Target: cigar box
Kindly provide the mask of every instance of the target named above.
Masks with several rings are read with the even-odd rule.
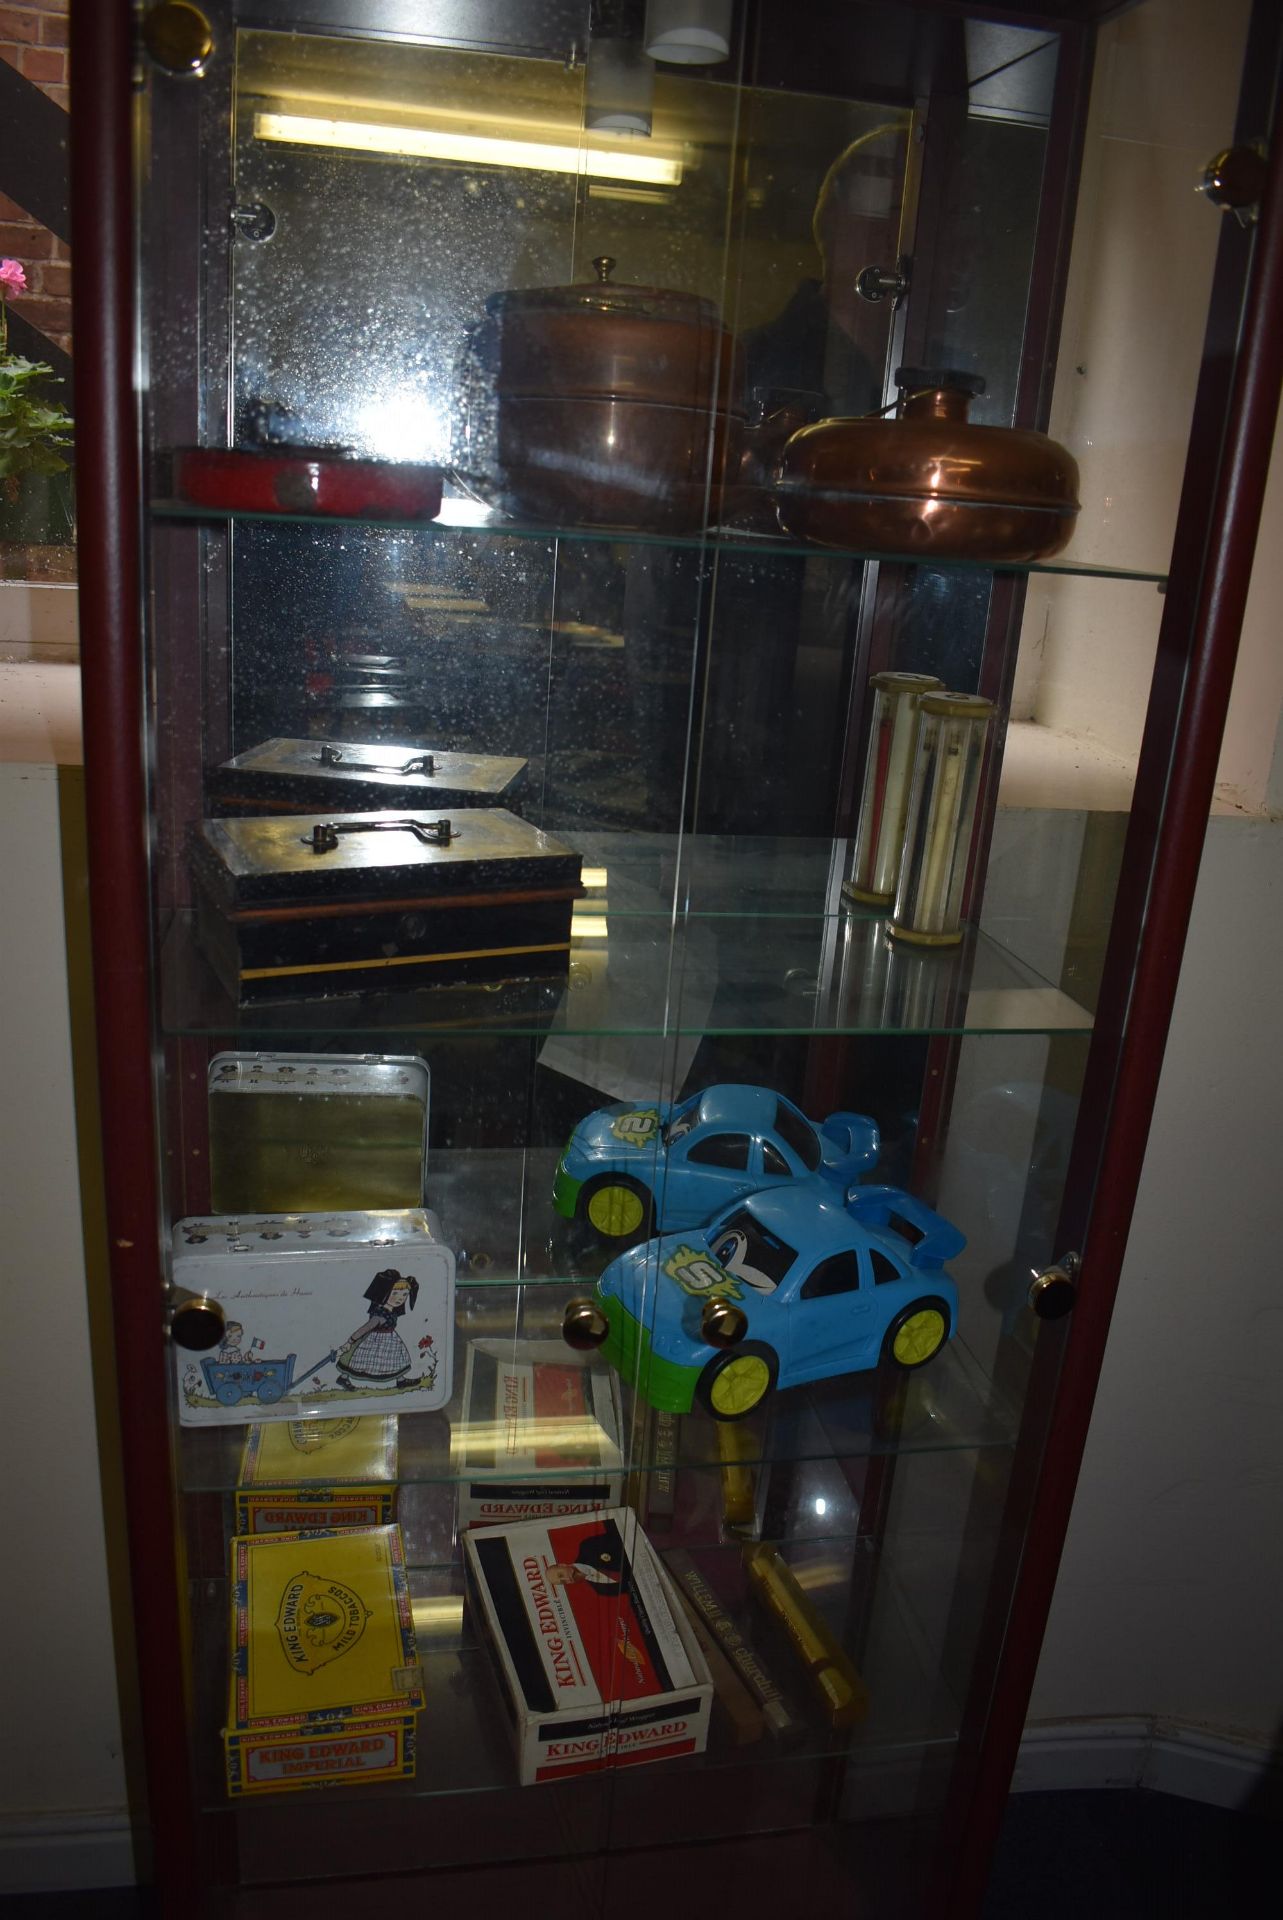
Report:
[[[473,1529],[464,1537],[465,1573],[471,1614],[493,1658],[514,1741],[521,1785],[702,1752],[706,1744],[713,1686],[701,1649],[657,1556],[630,1509],[620,1507],[572,1519]]]
[[[332,1533],[319,1531],[231,1539],[231,1667],[227,1725],[223,1734],[229,1795],[406,1778],[413,1775],[415,1715],[425,1704],[399,1528],[388,1526]]]
[[[206,1327],[221,1323],[221,1336],[200,1352],[179,1344],[177,1315],[173,1348],[180,1423],[195,1426],[432,1411],[444,1406],[451,1395],[454,1322],[455,1262],[432,1214],[420,1209],[253,1217],[209,1216],[179,1221],[172,1236],[172,1279],[177,1304],[193,1299],[214,1309],[201,1317]]]
[[[237,1534],[262,1534],[384,1525],[396,1517],[397,1423],[393,1417],[347,1416],[252,1424],[247,1430],[235,1500]]]
[[[572,1354],[563,1341],[480,1340],[469,1343],[465,1368],[462,1418],[452,1427],[452,1469],[458,1480],[458,1529],[589,1513],[620,1504],[623,1470],[619,1444],[620,1422],[615,1371]]]
[[[295,812],[310,813],[329,808],[346,811],[514,806],[524,784],[528,763],[520,757],[487,755],[409,746],[280,738],[268,740],[224,762],[209,778],[208,789],[213,811],[221,816]]]
[[[204,821],[193,830],[188,847],[196,895],[196,938],[224,988],[238,1005],[376,989],[564,975],[569,965],[571,905],[581,895],[581,858],[565,844],[501,809],[482,808],[442,815],[421,811],[275,816]]]
[[[414,1056],[229,1052],[215,1055],[208,1072],[210,1203],[215,1213],[415,1208],[423,1204],[430,1083],[427,1063]]]

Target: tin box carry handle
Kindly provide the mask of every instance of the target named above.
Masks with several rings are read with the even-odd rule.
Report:
[[[302,837],[302,843],[318,855],[337,850],[342,835],[382,831],[408,831],[428,846],[449,846],[452,836],[451,822],[447,819],[425,822],[406,818],[391,820],[317,821],[309,834]]]
[[[349,762],[345,763],[352,771],[360,773],[384,773],[404,776],[420,774],[430,777],[435,776],[435,763],[433,753],[423,753],[412,757],[400,765]],[[316,757],[323,767],[336,767],[345,762],[342,748],[330,743],[324,743]]]

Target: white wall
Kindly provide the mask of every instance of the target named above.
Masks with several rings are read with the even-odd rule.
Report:
[[[0,1112],[0,1270],[5,1338],[0,1343],[0,1387],[5,1453],[0,1493],[10,1607],[5,1631],[4,1716],[7,1732],[0,1751],[0,1895],[33,1886],[105,1884],[129,1873],[126,1797],[97,1442],[72,1079],[57,767],[0,762],[0,865],[5,905],[0,921],[0,1056],[5,1066]]]
[[[1274,1208],[1283,1028],[1275,958],[1283,928],[1283,824],[1271,817],[1283,801],[1283,645],[1283,436],[1277,441],[1217,782],[1222,812],[1210,825],[1176,1012],[1091,1433],[1031,1709],[1034,1719],[1141,1717],[1242,1735],[1262,1759],[1283,1726],[1283,1642],[1275,1628],[1283,1584],[1283,1394],[1283,1290],[1278,1286]],[[1153,0],[1102,29],[1052,428],[1081,454],[1084,512],[1072,553],[1093,562],[1162,561],[1171,540],[1218,217],[1192,192],[1205,160],[1229,140],[1247,6]],[[1051,580],[1031,590],[1021,661],[1022,762],[1036,760],[1040,727],[1115,754],[1127,780],[1139,738],[1162,602],[1140,588]]]
[[[1283,1009],[1277,960],[1283,945],[1283,821],[1211,821],[1159,1097],[1084,1463],[1031,1708],[1033,1717],[1146,1715],[1238,1732],[1269,1749],[1283,1721],[1283,1271],[1279,1223],[1279,1143],[1283,1136]]]
[[[1080,464],[1082,509],[1069,557],[1090,564],[1166,570],[1170,554],[1221,215],[1194,191],[1205,164],[1232,136],[1248,12],[1247,0],[1150,0],[1105,25],[1100,35],[1050,431],[1073,450]],[[1163,605],[1154,588],[1047,576],[1030,580],[1012,715],[1135,760]],[[1231,722],[1223,771],[1228,797],[1252,805],[1263,796],[1283,673],[1283,652],[1276,648],[1255,663],[1273,676],[1273,699],[1239,702]]]

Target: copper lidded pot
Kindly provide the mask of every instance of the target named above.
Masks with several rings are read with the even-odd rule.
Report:
[[[496,292],[486,300],[487,318],[472,334],[465,369],[466,450],[459,464],[478,491],[511,515],[559,523],[679,533],[696,530],[717,513],[721,478],[738,468],[744,429],[743,356],[710,302],[690,293],[612,282],[613,258],[601,256],[592,283]]]
[[[1037,431],[972,424],[967,417],[970,399],[984,391],[984,379],[968,372],[902,368],[895,375],[903,394],[896,417],[831,418],[799,430],[785,446],[777,473],[777,513],[785,532],[827,546],[938,560],[964,558],[995,563],[1029,563],[1058,553],[1068,543],[1079,508],[1077,463],[1064,447]]]

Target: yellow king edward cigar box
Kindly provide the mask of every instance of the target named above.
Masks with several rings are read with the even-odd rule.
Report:
[[[397,1422],[393,1416],[351,1416],[331,1419],[305,1419],[251,1425],[247,1430],[236,1497],[236,1534],[262,1534],[383,1525],[396,1518]]]
[[[389,1526],[354,1530],[233,1537],[231,1544],[232,1608],[229,1715],[224,1734],[229,1795],[289,1791],[314,1786],[407,1778],[413,1776],[415,1716],[424,1704],[400,1529]]]

